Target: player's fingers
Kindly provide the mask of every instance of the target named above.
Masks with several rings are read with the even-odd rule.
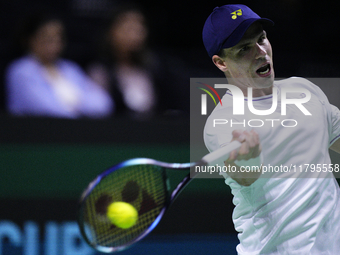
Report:
[[[244,130],[233,130],[232,135],[233,136],[231,142],[237,140],[235,141],[239,141],[241,143],[245,141],[245,139]],[[232,163],[238,158],[239,150],[234,150],[229,154],[229,158],[224,162],[226,163]]]
[[[251,151],[254,147],[256,147],[257,144],[256,139],[257,141],[256,136],[254,133],[254,132],[251,131],[247,134],[246,141],[248,144]]]
[[[253,131],[250,131],[249,135],[248,135],[246,140],[249,146],[249,158],[255,157],[253,156],[258,153],[259,143],[259,141],[258,136],[256,132],[252,130]]]
[[[250,146],[252,153],[252,157],[254,157],[254,158],[258,156],[261,152],[261,146],[259,136],[253,129],[251,132],[251,142]]]
[[[257,157],[260,153],[260,146],[258,134],[254,131],[253,130],[251,131],[246,131],[243,133],[245,136],[245,141],[240,148],[238,157],[236,158],[239,160],[248,160],[251,158]]]
[[[242,143],[238,153],[238,155],[237,159],[240,160],[245,160],[249,158],[250,149],[249,144],[249,134],[245,134],[246,137],[244,142]]]
[[[232,141],[235,141],[236,140],[240,142],[241,143],[245,141],[245,137],[246,138],[244,133],[248,131],[240,130],[233,130],[232,135],[233,136]]]
[[[257,133],[253,130],[249,131],[241,130],[234,130],[232,133],[233,137],[232,141],[237,140],[242,143],[242,144],[238,151],[234,151],[229,155],[229,159],[227,161],[231,162],[237,159],[238,160],[247,160],[251,158],[256,157],[260,154],[259,138]]]
[[[230,163],[234,162],[237,158],[238,157],[238,153],[237,150],[235,150],[231,152],[227,161],[226,162]]]
[[[259,136],[257,132],[253,130],[251,130],[251,134],[252,134],[254,139],[257,144],[261,143],[260,142]]]

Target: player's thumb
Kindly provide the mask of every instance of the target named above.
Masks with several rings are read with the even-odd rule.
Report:
[[[233,136],[232,141],[236,141],[234,140],[241,142],[241,143],[245,141],[246,137],[244,133],[244,130],[233,130],[232,135]]]

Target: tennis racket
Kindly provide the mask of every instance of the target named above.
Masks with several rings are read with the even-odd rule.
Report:
[[[239,148],[241,144],[235,140],[228,145],[204,156],[200,161],[192,163],[167,163],[145,158],[138,158],[125,161],[116,165],[97,176],[88,186],[81,196],[78,220],[79,227],[82,234],[87,243],[100,252],[110,253],[123,250],[142,239],[154,229],[161,219],[167,209],[181,191],[190,181],[194,177],[200,172],[194,170],[195,166],[215,166],[222,160],[226,160],[229,156],[230,152]],[[138,219],[135,225],[127,229],[123,229],[113,225],[106,215],[108,207],[112,202],[121,201],[129,203],[135,207],[138,212]],[[166,174],[166,169],[184,170],[190,172],[172,191],[169,185],[169,181]]]

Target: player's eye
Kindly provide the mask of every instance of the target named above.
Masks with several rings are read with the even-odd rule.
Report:
[[[260,37],[259,41],[260,43],[264,41],[266,38],[266,36],[264,35]]]
[[[240,52],[243,53],[249,50],[250,47],[247,45],[243,47],[240,49]]]
[[[260,43],[264,42],[267,38],[265,31],[259,39],[259,43]]]

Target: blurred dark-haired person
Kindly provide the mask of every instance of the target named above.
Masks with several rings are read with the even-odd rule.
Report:
[[[26,19],[20,30],[19,45],[23,54],[19,59],[15,59],[7,68],[5,80],[7,99],[7,109],[10,114],[18,116],[38,116],[68,118],[78,118],[82,117],[97,118],[106,117],[112,114],[114,107],[113,101],[108,93],[93,81],[82,69],[79,65],[71,61],[61,57],[65,44],[65,27],[63,21],[58,17],[52,15],[36,14]]]
[[[110,93],[116,104],[116,114],[136,118],[149,118],[156,115],[172,112],[179,112],[186,108],[182,102],[187,102],[188,97],[185,97],[181,91],[185,86],[178,85],[184,82],[182,73],[176,74],[169,74],[180,67],[180,60],[169,56],[165,57],[163,53],[155,50],[150,47],[148,43],[150,31],[145,13],[138,5],[132,4],[122,5],[111,11],[102,35],[102,44],[100,48],[99,56],[89,65],[88,72],[93,79]],[[169,66],[169,60],[178,64]],[[181,71],[186,70],[183,67]]]

